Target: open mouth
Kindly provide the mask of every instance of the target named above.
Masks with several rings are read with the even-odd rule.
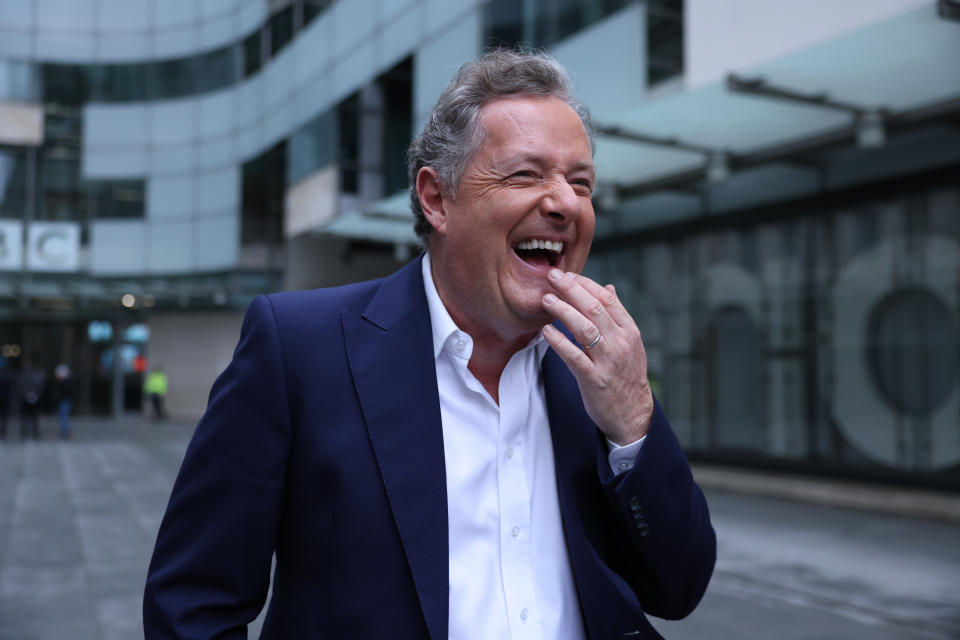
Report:
[[[565,243],[560,241],[555,241],[540,239],[529,239],[517,243],[514,247],[515,253],[525,262],[531,265],[541,267],[554,267],[558,266],[561,257],[565,248]]]

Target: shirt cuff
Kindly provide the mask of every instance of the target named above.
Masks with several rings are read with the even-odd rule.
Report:
[[[614,476],[631,470],[646,438],[646,434],[638,440],[626,445],[621,446],[607,439],[607,443],[609,450],[608,461]]]

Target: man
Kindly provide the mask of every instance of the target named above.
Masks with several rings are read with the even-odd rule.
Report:
[[[578,275],[587,258],[595,223],[590,198],[595,175],[585,113],[571,97],[563,69],[547,56],[498,51],[464,67],[442,95],[423,134],[410,145],[411,200],[428,253],[386,279],[330,290],[281,294],[255,300],[248,311],[234,360],[214,386],[208,409],[190,445],[159,534],[145,593],[144,616],[147,638],[242,637],[265,601],[273,552],[277,566],[262,638],[595,638],[660,638],[643,614],[681,618],[694,608],[707,585],[716,554],[707,507],[665,418],[650,393],[640,333],[612,290]]]
[[[153,419],[158,421],[165,418],[165,410],[164,405],[165,399],[168,389],[168,379],[161,366],[155,366],[148,375],[143,386],[143,391],[150,400],[152,411]]]

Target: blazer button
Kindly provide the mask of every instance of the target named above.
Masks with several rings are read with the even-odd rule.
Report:
[[[640,509],[641,505],[640,500],[638,496],[632,496],[629,501],[629,506],[631,510],[636,511]]]

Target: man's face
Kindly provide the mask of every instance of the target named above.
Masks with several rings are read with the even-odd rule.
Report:
[[[443,214],[431,244],[434,277],[442,300],[456,323],[476,338],[491,332],[504,340],[513,341],[533,333],[553,319],[542,310],[542,296],[553,289],[545,280],[550,267],[579,273],[587,260],[595,223],[591,197],[595,173],[588,135],[575,111],[558,98],[521,96],[496,100],[481,109],[485,140],[468,165],[454,197],[443,197]]]

